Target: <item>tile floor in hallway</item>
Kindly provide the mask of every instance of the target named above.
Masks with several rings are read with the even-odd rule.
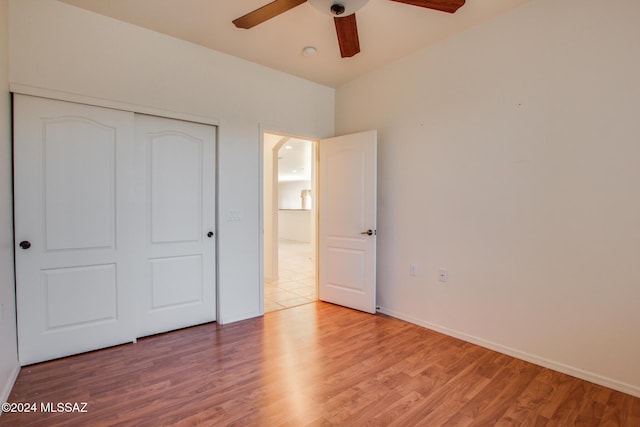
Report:
[[[310,243],[299,242],[287,240],[279,240],[279,280],[269,282],[265,281],[264,294],[264,311],[269,312],[316,301],[315,268],[313,249]]]

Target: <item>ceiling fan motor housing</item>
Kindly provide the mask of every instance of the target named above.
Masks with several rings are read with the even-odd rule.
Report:
[[[309,0],[309,2],[314,8],[323,13],[334,17],[338,16],[342,17],[351,15],[365,5],[369,0]]]

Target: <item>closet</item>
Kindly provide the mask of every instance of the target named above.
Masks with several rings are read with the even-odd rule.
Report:
[[[216,320],[215,167],[216,127],[209,125],[24,95],[14,95],[14,192],[19,360],[24,365],[133,341],[139,337]]]

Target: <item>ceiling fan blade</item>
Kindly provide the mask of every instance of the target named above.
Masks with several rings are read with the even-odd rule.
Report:
[[[357,27],[355,13],[345,17],[334,17],[335,26],[339,45],[342,58],[351,57],[360,52],[360,48]]]
[[[275,0],[241,17],[234,20],[233,23],[236,27],[246,29],[251,28],[291,9],[301,4],[306,2],[306,0]]]
[[[445,12],[452,13],[456,12],[457,10],[465,4],[465,0],[390,0],[394,1],[415,6],[432,9]]]

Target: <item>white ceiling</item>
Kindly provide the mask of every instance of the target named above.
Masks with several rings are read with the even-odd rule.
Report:
[[[371,0],[356,14],[360,40],[361,52],[352,58],[340,58],[333,20],[313,7],[307,2],[249,30],[237,29],[231,21],[266,4],[272,0],[60,0],[60,1],[191,42],[325,85],[336,87],[377,67],[390,62],[522,4],[530,0],[469,0],[454,15],[386,0]],[[301,51],[306,46],[317,47],[317,54],[307,58]]]
[[[283,143],[279,149],[277,154],[278,162],[278,182],[297,181],[310,181],[312,173],[312,141],[272,134],[264,133],[265,146],[274,146],[279,143]]]

